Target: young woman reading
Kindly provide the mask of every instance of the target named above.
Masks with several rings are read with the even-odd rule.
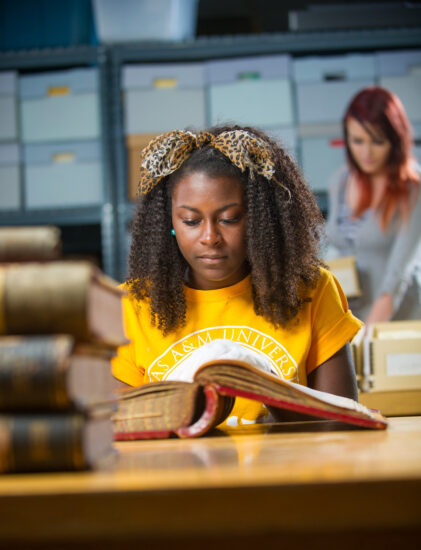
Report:
[[[134,386],[165,379],[183,364],[194,350],[216,339],[232,340],[251,352],[265,356],[278,376],[313,388],[356,399],[357,393],[354,370],[346,345],[363,324],[352,315],[338,281],[323,267],[319,257],[319,242],[324,222],[312,194],[293,161],[283,149],[261,132],[249,127],[216,127],[199,133],[176,131],[159,136],[143,151],[140,196],[133,222],[129,277],[125,284],[129,294],[124,302],[126,327],[131,343],[121,348],[113,363],[114,376],[126,384]],[[229,423],[263,421],[268,415],[268,410],[258,402],[237,398]]]

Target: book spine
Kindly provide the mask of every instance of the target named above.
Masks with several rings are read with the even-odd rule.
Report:
[[[83,431],[85,419],[82,415],[22,415],[0,416],[0,471],[5,473],[77,470],[81,470],[88,467],[84,454],[83,443]]]
[[[68,362],[73,346],[73,339],[64,335],[55,337],[51,336],[4,337],[0,339],[0,410],[7,411],[30,410],[34,411],[53,410],[63,410],[71,406],[71,398],[68,393],[66,381]]]
[[[0,329],[3,334],[72,334],[80,340],[86,339],[89,334],[87,313],[88,291],[92,282],[92,267],[82,263],[70,265],[65,262],[52,262],[47,264],[31,263],[15,264],[5,267],[0,267],[0,281],[1,285],[0,290]]]
[[[61,241],[61,233],[59,228],[54,226],[40,226],[32,227],[4,227],[0,228],[0,262],[46,261],[55,260],[60,257],[62,248]]]
[[[174,432],[181,438],[197,437],[209,431],[223,420],[224,400],[222,395],[219,395],[215,388],[209,385],[204,387],[203,391],[205,398],[205,407],[199,419],[197,419],[192,425],[181,427]]]

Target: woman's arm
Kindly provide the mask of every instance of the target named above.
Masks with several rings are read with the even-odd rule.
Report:
[[[308,386],[314,389],[358,400],[358,391],[356,377],[349,342],[330,358],[315,369],[308,375]]]
[[[387,292],[378,297],[374,302],[365,321],[366,327],[370,324],[378,322],[386,322],[390,320],[392,316],[393,310],[393,299],[390,293]]]
[[[358,400],[358,389],[352,357],[349,344],[348,343],[330,358],[315,369],[308,375],[308,386],[314,389]],[[315,417],[298,413],[291,411],[278,409],[274,407],[268,407],[274,420],[282,422],[296,421],[315,420]]]

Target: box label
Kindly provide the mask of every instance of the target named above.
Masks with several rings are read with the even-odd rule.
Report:
[[[410,375],[421,375],[421,353],[395,353],[386,355],[386,371],[387,375],[395,376]]]

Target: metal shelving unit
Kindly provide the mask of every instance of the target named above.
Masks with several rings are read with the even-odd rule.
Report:
[[[65,208],[52,210],[0,212],[0,224],[6,225],[49,223],[63,225],[99,224],[101,228],[103,269],[110,276],[122,280],[126,274],[127,244],[127,227],[133,212],[133,204],[127,200],[127,177],[126,154],[121,93],[121,73],[123,64],[130,63],[181,62],[245,56],[278,54],[287,53],[295,57],[314,54],[319,55],[337,53],[417,48],[421,47],[421,28],[382,29],[318,32],[292,32],[241,36],[200,37],[195,40],[180,42],[142,42],[97,47],[89,46],[0,53],[0,70],[13,70],[24,72],[94,65],[99,68],[100,81],[101,135],[103,158],[103,181],[104,199],[102,204],[96,207]],[[319,202],[322,209],[326,206],[326,197],[320,195]]]
[[[310,32],[294,32],[240,36],[200,37],[196,40],[177,43],[152,42],[119,44],[110,48],[109,57],[111,68],[111,85],[114,102],[113,109],[113,131],[116,178],[119,277],[123,279],[125,275],[128,248],[127,227],[133,212],[133,204],[127,200],[127,173],[123,123],[123,107],[121,97],[121,70],[123,64],[131,63],[181,62],[256,55],[265,55],[287,53],[293,56],[330,54],[334,53],[359,52],[393,49],[417,48],[421,47],[421,28],[398,28],[386,29]],[[321,209],[326,210],[327,198],[324,193],[317,198]]]
[[[25,210],[22,206],[20,211],[1,211],[0,216],[0,224],[5,225],[23,225],[42,224],[73,225],[98,224],[101,228],[101,246],[103,269],[110,277],[117,277],[117,236],[115,207],[116,203],[112,147],[110,136],[111,119],[110,115],[112,102],[109,90],[109,67],[106,49],[101,47],[85,46],[81,47],[59,48],[0,53],[0,71],[11,70],[22,72],[45,70],[54,70],[80,66],[98,66],[100,82],[100,106],[102,159],[103,167],[103,204],[96,206],[38,210]]]
[[[132,62],[187,61],[243,56],[288,53],[296,55],[314,53],[325,53],[353,51],[363,51],[379,49],[412,48],[421,46],[421,28],[412,28],[360,30],[311,32],[292,32],[210,37],[199,37],[195,40],[175,43],[156,42],[129,43],[112,46],[111,57],[113,63]]]

